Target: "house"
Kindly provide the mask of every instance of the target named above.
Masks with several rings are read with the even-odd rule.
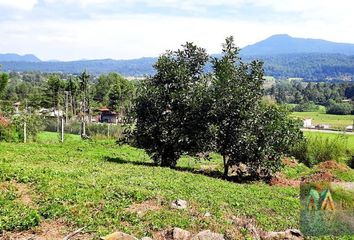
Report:
[[[7,127],[10,123],[10,121],[6,118],[0,114],[0,126],[5,127]]]
[[[335,210],[334,202],[333,201],[332,196],[329,189],[327,189],[323,191],[319,194],[318,191],[312,188],[310,191],[306,201],[306,206],[307,210],[311,211],[322,210]]]
[[[303,122],[303,127],[306,128],[312,128],[312,119],[304,119]]]
[[[100,113],[99,118],[99,122],[104,123],[110,123],[117,124],[118,122],[118,114],[116,112],[112,111],[106,107],[103,107],[99,109]]]

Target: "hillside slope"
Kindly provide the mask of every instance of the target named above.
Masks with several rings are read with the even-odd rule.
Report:
[[[297,38],[293,37],[286,34],[280,34],[278,35],[274,35],[266,39],[256,43],[252,45],[247,46],[242,49],[241,54],[246,55],[270,55],[283,54],[306,53],[332,53],[350,55],[354,55],[354,44],[344,43],[338,43],[320,39]]]

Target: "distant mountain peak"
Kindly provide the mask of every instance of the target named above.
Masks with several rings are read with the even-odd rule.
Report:
[[[335,53],[349,55],[354,55],[354,44],[342,43],[338,43],[320,39],[302,38],[293,37],[287,34],[277,34],[265,39],[252,45],[247,46],[241,50],[241,54],[246,55],[273,55],[282,54],[305,53]]]
[[[11,53],[1,54],[0,52],[0,62],[41,62],[41,60],[39,58],[32,54],[18,55],[20,54]]]

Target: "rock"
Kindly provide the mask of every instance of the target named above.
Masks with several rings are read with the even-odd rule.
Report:
[[[179,199],[178,200],[174,200],[171,204],[172,209],[173,208],[180,209],[186,209],[188,205],[187,201]]]
[[[152,238],[148,237],[144,237],[140,240],[154,240]]]
[[[262,238],[264,240],[281,240],[285,239],[290,240],[300,240],[304,239],[303,235],[299,230],[295,229],[289,229],[283,232],[269,232],[265,234]]]
[[[252,219],[236,217],[237,216],[232,216],[232,220],[234,224],[238,229],[243,228],[247,229],[248,231],[251,235],[253,239],[258,240],[260,239],[260,235],[262,235],[262,231],[259,230],[256,226],[256,224],[254,220]]]
[[[189,240],[191,237],[191,233],[188,231],[178,228],[175,227],[175,228],[164,231],[162,234],[164,238],[162,239],[175,240]]]
[[[225,240],[223,235],[221,234],[215,233],[210,231],[210,230],[207,230],[203,231],[194,236],[191,240]]]
[[[126,234],[122,232],[115,232],[113,233],[101,238],[103,240],[139,240],[133,236]]]
[[[178,228],[174,228],[173,231],[173,240],[189,240],[191,236],[191,233],[188,231]]]
[[[204,215],[204,217],[208,217],[207,218],[212,216],[210,212],[206,212]]]

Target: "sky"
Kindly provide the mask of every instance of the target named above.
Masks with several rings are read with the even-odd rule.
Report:
[[[34,54],[42,60],[61,60],[66,61],[84,59],[126,59],[157,56],[168,49],[176,49],[187,40],[207,49],[210,54],[220,52],[222,41],[228,36],[233,35],[238,46],[242,47],[259,41],[276,34],[288,34],[295,37],[318,38],[332,41],[354,43],[353,25],[354,21],[354,1],[349,0],[200,0],[0,0],[0,53]]]

